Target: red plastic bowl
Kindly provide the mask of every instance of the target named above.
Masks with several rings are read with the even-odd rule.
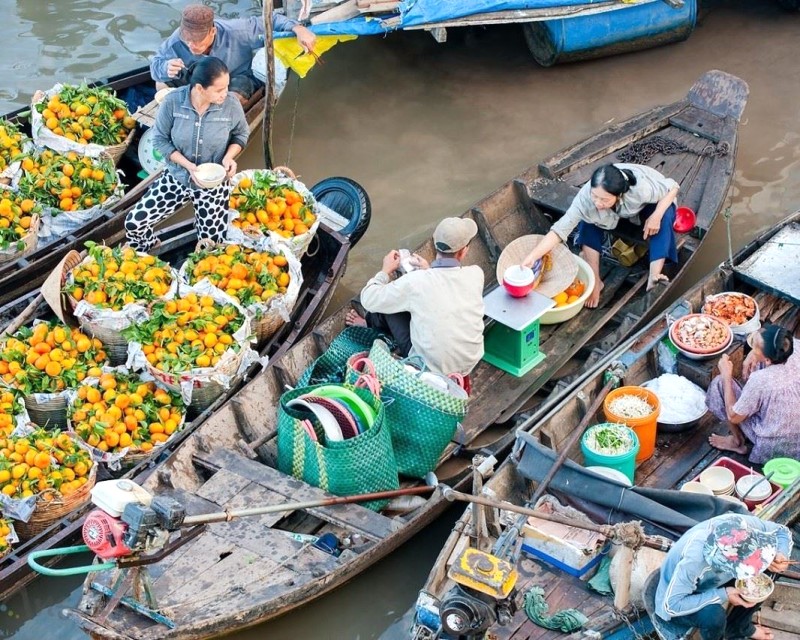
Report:
[[[675,232],[682,233],[687,233],[692,230],[695,226],[697,218],[695,212],[688,207],[683,206],[676,209],[675,219],[673,223],[673,228]]]
[[[534,287],[534,283],[531,283],[528,285],[521,286],[509,284],[508,282],[504,280],[503,285],[507,292],[513,297],[521,298],[527,296],[531,292]]]
[[[525,269],[520,266],[515,265],[507,268],[503,278],[503,286],[512,297],[523,297],[532,291],[536,283],[536,275],[533,270]]]

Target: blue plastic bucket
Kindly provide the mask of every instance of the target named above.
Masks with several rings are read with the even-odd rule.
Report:
[[[633,430],[626,426],[613,423],[603,423],[591,427],[585,432],[581,439],[581,448],[585,461],[585,466],[600,466],[618,470],[626,475],[633,484],[634,482],[636,464],[635,459],[640,447],[638,438],[636,434]],[[611,425],[622,428],[628,432],[633,441],[634,445],[631,450],[623,454],[612,456],[599,453],[589,449],[586,443],[587,439],[594,430],[601,427]]]

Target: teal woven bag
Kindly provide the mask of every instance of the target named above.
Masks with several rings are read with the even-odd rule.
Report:
[[[365,389],[350,389],[377,411],[374,425],[355,437],[339,441],[326,442],[324,432],[315,425],[318,442],[313,441],[300,424],[300,418],[307,417],[306,413],[285,405],[292,400],[310,392],[321,385],[300,387],[284,393],[280,399],[277,428],[278,470],[336,495],[346,496],[398,489],[399,481],[391,437],[385,418],[385,409],[382,402]],[[367,507],[376,511],[386,506],[388,500],[363,503]]]
[[[418,478],[424,477],[427,472],[434,470],[440,457],[466,414],[467,401],[432,387],[407,370],[402,362],[393,358],[386,344],[380,341],[375,341],[368,355],[373,364],[382,389],[381,396],[385,402],[386,418],[391,434],[398,471],[402,475]]]
[[[347,361],[353,354],[363,351],[368,351],[376,339],[381,338],[382,334],[376,330],[365,327],[351,326],[345,328],[331,343],[327,350],[312,363],[303,373],[297,383],[298,387],[324,383],[340,383],[344,381],[345,369]]]

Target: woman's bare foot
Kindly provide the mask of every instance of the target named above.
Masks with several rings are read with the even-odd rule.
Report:
[[[588,308],[596,308],[598,305],[600,296],[602,291],[604,287],[604,283],[602,282],[596,283],[592,292],[587,299],[584,306]]]
[[[366,326],[366,320],[355,311],[356,310],[350,309],[346,315],[345,322],[346,326]]]
[[[773,640],[774,636],[773,632],[769,629],[760,625],[755,625],[756,630],[750,637],[751,639],[756,640]]]
[[[725,436],[717,434],[712,434],[709,438],[709,444],[714,448],[725,451],[729,451],[743,455],[748,452],[748,448],[746,444],[742,443],[733,436],[729,435]]]
[[[649,291],[659,284],[669,284],[669,279],[666,275],[662,274],[658,274],[649,278],[646,290]]]

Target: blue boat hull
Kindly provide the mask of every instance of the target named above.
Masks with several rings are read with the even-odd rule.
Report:
[[[545,66],[631,52],[681,41],[687,39],[694,29],[697,15],[697,0],[685,0],[684,7],[675,9],[660,1],[632,5],[623,9],[581,17],[526,23],[524,29],[527,44],[536,61]]]

